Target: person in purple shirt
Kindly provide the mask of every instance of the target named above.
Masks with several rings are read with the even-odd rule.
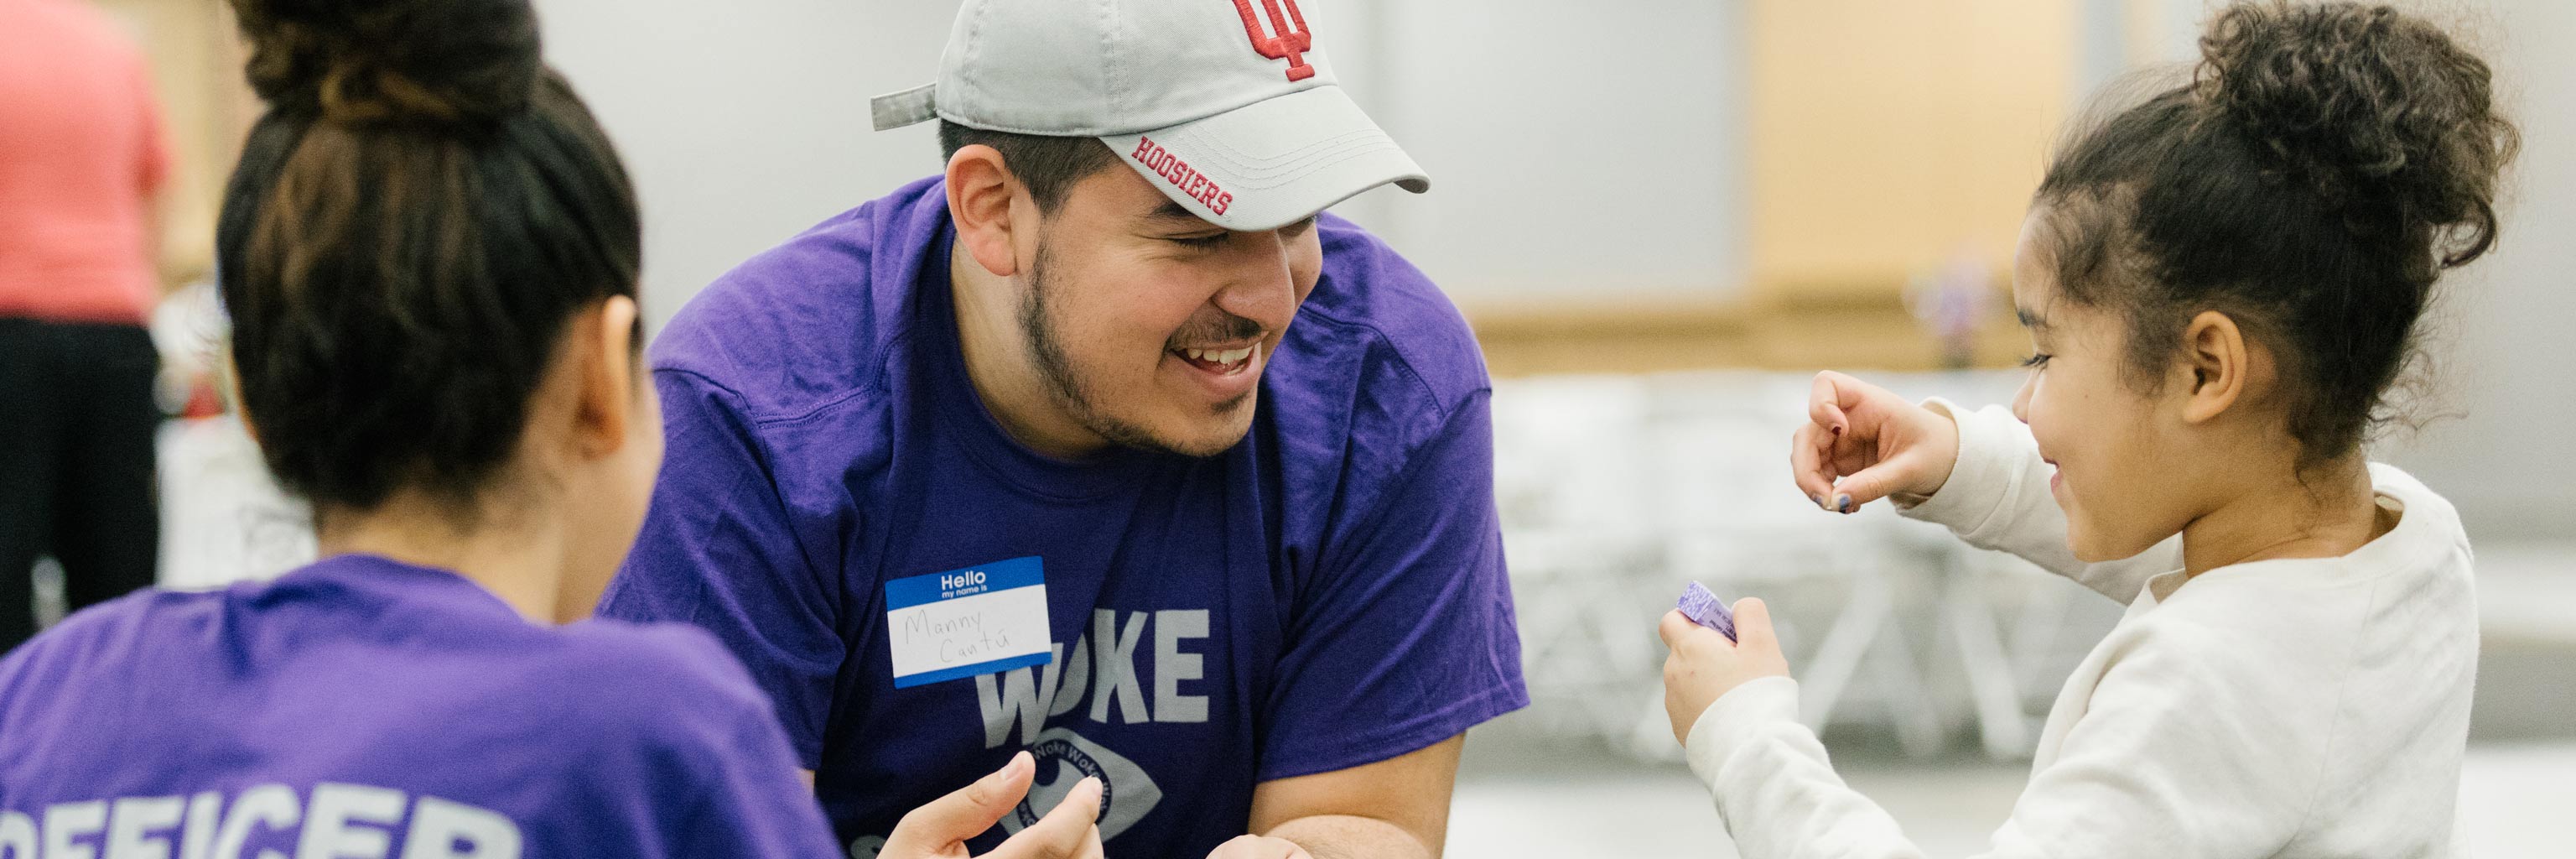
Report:
[[[1287,0],[1134,0],[1105,6],[1045,0],[970,0],[961,12],[936,84],[876,100],[880,128],[938,119],[946,171],[831,219],[744,264],[703,291],[666,327],[651,354],[670,452],[637,546],[601,604],[603,615],[699,624],[740,657],[772,701],[852,856],[878,851],[905,806],[1022,750],[1037,757],[1036,787],[984,845],[1038,818],[1083,776],[1107,782],[1099,823],[1107,848],[1121,857],[1438,856],[1464,731],[1528,702],[1494,505],[1488,380],[1469,327],[1433,284],[1376,237],[1321,210],[1377,185],[1425,190],[1425,175],[1339,88],[1321,49],[1331,30]]]
[[[841,856],[765,693],[711,635],[690,626],[584,621],[642,521],[662,447],[655,395],[639,370],[636,281],[641,239],[633,192],[604,134],[562,78],[541,64],[533,14],[525,0],[390,0],[360,4],[235,1],[253,51],[249,78],[271,107],[253,129],[225,200],[217,242],[242,402],[268,465],[284,485],[311,501],[325,559],[271,582],[210,593],[141,592],[81,612],[0,659],[0,857],[372,857],[376,858]],[[911,813],[886,850],[905,859],[966,856],[965,842],[1013,810],[1037,775],[1026,755]],[[996,848],[993,857],[1100,857],[1100,782],[1085,779],[1058,811]]]

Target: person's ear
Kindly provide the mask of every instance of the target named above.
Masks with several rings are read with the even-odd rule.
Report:
[[[576,318],[572,327],[577,359],[581,362],[573,429],[581,457],[595,461],[616,453],[627,442],[628,423],[636,418],[636,324],[639,311],[633,297],[611,296],[595,309]]]
[[[2181,417],[2186,423],[2199,424],[2215,419],[2249,394],[2256,382],[2253,352],[2240,327],[2228,315],[2214,310],[2201,312],[2188,322],[2182,334],[2181,374],[2186,385]]]
[[[1020,206],[1028,192],[1009,171],[1000,152],[988,146],[976,144],[962,147],[950,158],[946,170],[946,191],[958,246],[993,276],[1007,278],[1016,274],[1019,266],[1017,247],[1021,231],[1034,235],[1035,224],[1020,222],[1033,207]]]

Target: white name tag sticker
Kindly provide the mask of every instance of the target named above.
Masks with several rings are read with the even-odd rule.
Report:
[[[1053,659],[1041,558],[1030,556],[933,574],[893,580],[886,583],[888,630],[895,687],[899,689],[1048,663]]]

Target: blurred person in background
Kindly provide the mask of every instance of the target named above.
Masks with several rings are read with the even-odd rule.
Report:
[[[112,21],[86,0],[0,0],[0,652],[18,645],[37,631],[32,570],[43,555],[60,561],[68,607],[77,610],[153,584],[159,545],[154,440],[162,415],[152,393],[159,360],[144,323],[159,292],[155,206],[170,172],[170,157],[145,58]]]

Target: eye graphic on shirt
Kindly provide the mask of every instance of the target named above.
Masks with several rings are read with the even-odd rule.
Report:
[[[1103,782],[1102,809],[1098,824],[1103,840],[1112,839],[1138,822],[1160,802],[1161,790],[1141,767],[1126,758],[1065,728],[1055,727],[1042,732],[1028,749],[1036,760],[1036,777],[1028,794],[1019,807],[999,821],[1007,833],[1015,834],[1039,820],[1058,805],[1084,777],[1097,777]]]

